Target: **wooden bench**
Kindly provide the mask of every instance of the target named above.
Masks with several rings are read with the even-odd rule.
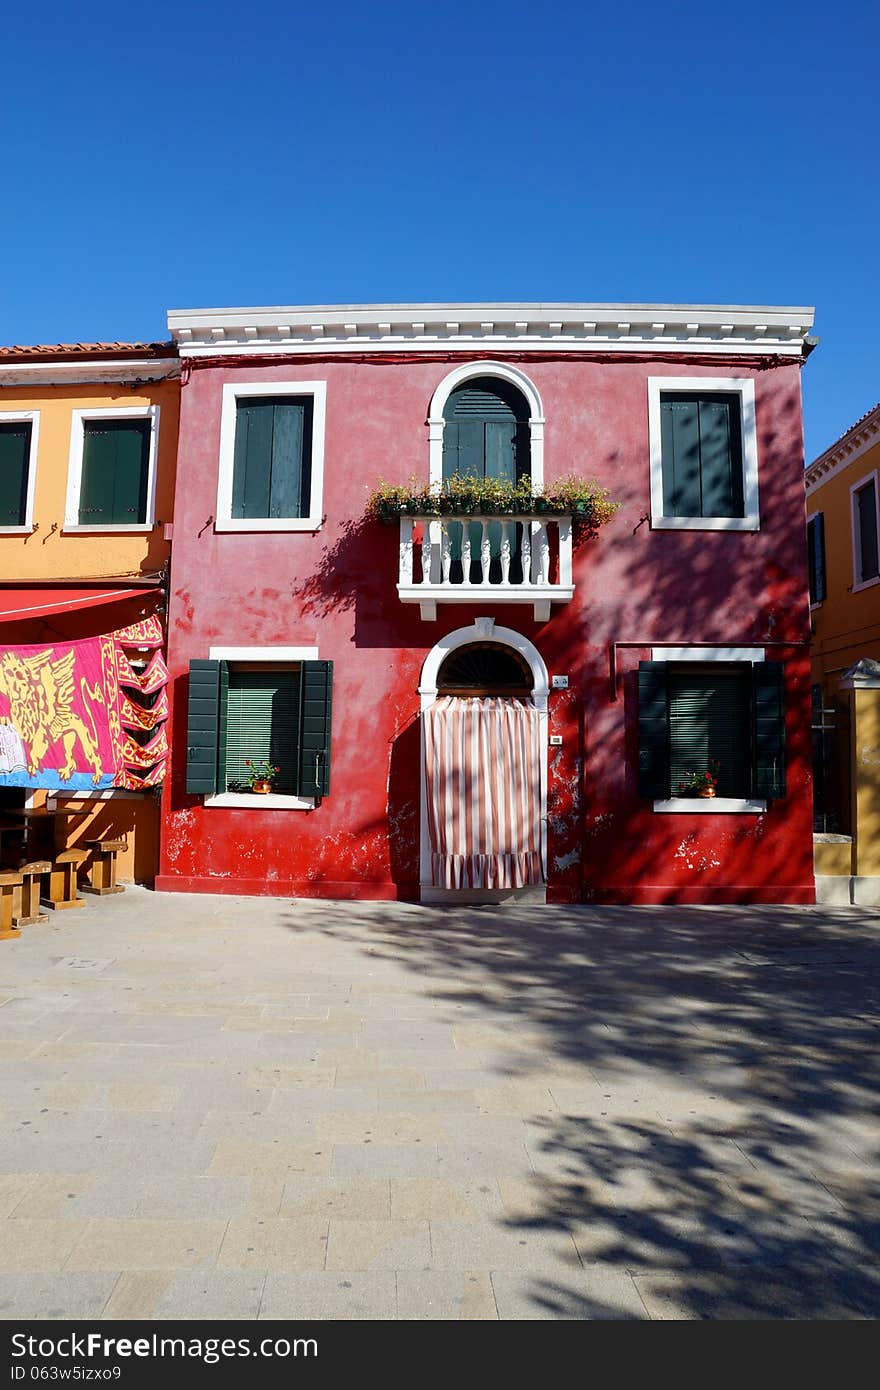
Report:
[[[82,891],[103,895],[124,892],[124,886],[116,884],[116,853],[127,850],[127,839],[123,837],[116,839],[86,839],[83,843],[91,853],[93,860],[91,882],[82,886]]]
[[[22,881],[21,872],[8,871],[0,871],[0,939],[8,939],[18,937],[22,934],[13,924],[12,920],[14,895],[16,888],[20,888]]]
[[[14,926],[19,927],[48,922],[48,915],[39,911],[40,902],[41,880],[44,874],[51,872],[52,864],[47,860],[32,860],[19,863],[18,870],[22,877],[21,886],[14,887],[12,917]]]
[[[67,849],[54,856],[50,870],[43,878],[44,889],[40,897],[40,906],[55,910],[62,910],[85,907],[85,900],[77,895],[77,870],[87,857],[87,851],[78,849]]]

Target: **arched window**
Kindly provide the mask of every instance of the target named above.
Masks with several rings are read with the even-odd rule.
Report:
[[[478,641],[454,649],[443,661],[437,676],[438,695],[507,695],[525,697],[532,693],[534,683],[533,674],[525,658],[509,646],[494,641]]]
[[[487,376],[472,378],[463,382],[450,393],[443,408],[443,432],[442,477],[447,478],[453,475],[502,479],[515,485],[522,477],[531,477],[531,439],[529,406],[523,393],[512,383],[499,378]]]

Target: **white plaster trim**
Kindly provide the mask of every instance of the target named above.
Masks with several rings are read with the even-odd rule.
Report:
[[[289,532],[318,531],[323,521],[323,480],[326,408],[326,381],[237,381],[223,385],[222,397],[217,502],[214,526],[216,532]],[[257,396],[312,396],[313,402],[310,510],[307,517],[270,519],[254,518],[232,519],[232,504],[235,436],[238,399]]]
[[[62,529],[63,534],[84,534],[95,533],[99,534],[132,533],[144,534],[152,531],[154,525],[146,524],[78,525],[69,525],[65,523]]]
[[[850,486],[851,545],[853,582],[851,592],[855,593],[880,583],[880,575],[864,580],[860,580],[861,560],[860,532],[857,520],[857,503],[856,494],[873,480],[875,496],[875,524],[878,543],[878,554],[880,554],[880,483],[878,483],[878,470],[874,469]]]
[[[124,360],[16,363],[0,362],[0,384],[4,387],[46,385],[70,385],[80,383],[146,383],[180,376],[180,360],[176,357],[165,359],[128,359]]]
[[[209,650],[209,659],[236,662],[262,662],[267,664],[277,662],[295,662],[318,659],[319,650],[318,646],[257,646],[249,647],[211,646]]]
[[[306,798],[273,793],[263,794],[234,793],[225,792],[204,799],[203,805],[207,808],[224,808],[287,811],[308,811],[313,809],[315,804],[314,798]]]
[[[531,641],[516,630],[497,626],[492,617],[478,617],[473,625],[455,630],[441,639],[428,654],[423,665],[419,690],[421,715],[433,704],[438,694],[437,679],[441,665],[450,652],[476,641],[496,641],[512,647],[528,662],[533,678],[532,699],[539,712],[541,755],[541,845],[545,872],[549,869],[547,857],[548,715],[549,675],[541,654]],[[424,720],[420,717],[420,886],[431,888],[430,854],[425,777],[425,749]]]
[[[806,489],[808,496],[847,468],[880,442],[880,404],[878,404],[848,430],[822,454],[807,467],[805,475]]]
[[[713,647],[683,646],[679,647],[652,648],[651,660],[657,662],[661,661],[698,663],[715,661],[726,662],[761,662],[765,660],[765,647]]]
[[[31,423],[31,434],[28,458],[28,472],[24,522],[9,526],[0,526],[0,535],[29,535],[33,529],[34,498],[37,466],[40,413],[39,408],[29,410],[0,411],[0,424],[9,423]]]
[[[158,437],[161,407],[157,404],[144,404],[125,407],[108,406],[72,410],[71,415],[71,427],[64,531],[85,531],[95,533],[151,531],[155,521],[155,497]],[[130,525],[82,525],[79,520],[79,508],[86,422],[106,420],[114,421],[127,418],[150,420],[150,433],[145,521]]]
[[[409,352],[470,350],[489,346],[494,354],[508,350],[601,351],[621,352],[694,350],[699,352],[802,356],[814,314],[812,307],[595,304],[571,303],[433,304],[282,306],[170,310],[168,327],[182,356],[218,356],[245,353],[258,355],[282,350],[293,353],[395,352],[404,344]]]
[[[756,531],[760,529],[757,442],[754,380],[750,378],[718,377],[648,377],[649,443],[652,529]],[[743,475],[744,516],[740,518],[684,517],[664,516],[660,395],[677,393],[712,392],[738,395],[740,400]]]
[[[713,798],[701,798],[677,797],[654,801],[653,810],[657,813],[677,813],[700,814],[711,813],[732,814],[761,814],[766,812],[767,804],[765,800],[756,800],[719,797]]]

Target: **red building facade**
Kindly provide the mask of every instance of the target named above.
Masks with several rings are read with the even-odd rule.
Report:
[[[172,312],[168,324],[184,361],[169,616],[172,754],[164,792],[160,890],[376,899],[461,897],[466,890],[442,886],[432,865],[432,769],[426,764],[425,723],[436,700],[508,694],[519,679],[534,722],[535,806],[542,872],[527,887],[557,902],[811,902],[813,898],[807,582],[800,382],[811,310],[579,305],[399,306]],[[599,533],[579,544],[566,515],[459,522],[414,514],[387,526],[365,513],[371,488],[414,478],[437,493],[457,470],[530,479],[537,498],[564,474],[596,478],[620,506]],[[270,795],[253,794],[241,778],[246,752],[265,748],[283,769]],[[695,782],[708,771],[717,782],[715,798],[697,796]]]

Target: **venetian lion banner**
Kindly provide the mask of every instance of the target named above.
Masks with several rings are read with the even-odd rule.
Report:
[[[168,675],[161,655],[162,631],[158,618],[152,617],[129,627],[98,637],[49,646],[19,646],[0,649],[0,786],[39,787],[54,790],[99,790],[114,787],[138,789],[157,785],[162,780],[168,748],[164,725],[168,710],[164,687]]]

